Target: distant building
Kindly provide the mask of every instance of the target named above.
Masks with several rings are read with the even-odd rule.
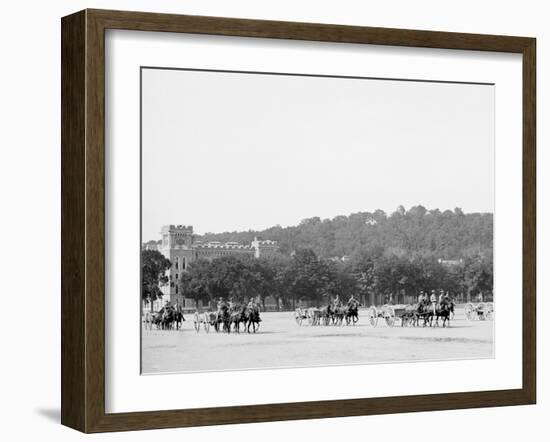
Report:
[[[156,241],[152,240],[145,243],[143,244],[142,248],[145,250],[159,250],[162,241]]]
[[[439,260],[438,258],[438,263],[445,266],[450,266],[450,267],[454,266],[458,266],[463,264],[463,260],[462,259],[456,260],[445,260],[440,258]]]
[[[177,300],[186,308],[195,308],[195,300],[184,298],[179,291],[179,280],[182,274],[192,262],[202,259],[210,260],[226,256],[249,256],[257,258],[269,256],[278,253],[278,246],[276,241],[254,239],[250,245],[245,245],[235,242],[220,242],[216,241],[206,242],[195,239],[192,226],[176,225],[167,225],[162,227],[160,242],[150,241],[143,245],[143,249],[152,249],[156,246],[158,251],[171,261],[172,267],[166,272],[170,283],[160,288],[165,296],[154,305],[155,311],[160,308],[162,303],[168,302],[173,303]]]

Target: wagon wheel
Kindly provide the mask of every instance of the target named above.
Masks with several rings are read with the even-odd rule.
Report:
[[[378,318],[378,312],[375,306],[371,306],[368,310],[368,312],[369,322],[371,326],[375,327],[377,326]]]
[[[464,307],[464,313],[466,317],[467,320],[471,321],[475,319],[475,316],[477,316],[477,312],[475,312],[475,308],[472,303],[467,303]]]
[[[392,327],[394,326],[396,318],[395,313],[393,307],[389,305],[385,305],[383,308],[383,316],[387,326]]]
[[[478,320],[485,320],[487,311],[486,308],[486,304],[482,302],[478,303],[475,309],[476,316]]]
[[[199,333],[200,329],[200,325],[198,312],[195,312],[194,317],[194,327],[197,333]]]

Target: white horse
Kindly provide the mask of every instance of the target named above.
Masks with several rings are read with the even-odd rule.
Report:
[[[199,313],[197,310],[194,314],[194,327],[197,333],[200,331],[201,325],[203,326],[206,333],[209,333],[210,326],[212,321],[211,320],[211,315],[209,312]]]

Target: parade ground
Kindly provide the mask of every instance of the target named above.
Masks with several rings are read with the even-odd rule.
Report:
[[[355,325],[344,326],[322,325],[318,326],[298,325],[294,318],[294,312],[263,312],[260,330],[255,334],[242,333],[216,333],[212,326],[207,334],[203,328],[197,333],[193,324],[193,315],[186,315],[181,330],[142,329],[142,374],[170,372],[230,370],[352,364],[361,364],[408,361],[493,358],[494,321],[467,321],[460,307],[450,327],[401,327],[399,321],[392,327],[388,327],[381,317],[376,327],[371,326],[364,311],[359,312],[359,322]]]

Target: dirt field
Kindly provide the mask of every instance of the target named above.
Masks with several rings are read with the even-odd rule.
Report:
[[[142,338],[142,373],[194,371],[211,371],[258,368],[313,366],[317,365],[362,364],[399,361],[489,358],[493,356],[493,321],[467,321],[459,308],[450,328],[421,328],[401,327],[398,321],[394,327],[387,327],[381,318],[376,328],[367,323],[366,313],[360,311],[360,321],[354,326],[319,326],[297,325],[294,319],[294,312],[263,312],[261,327],[257,334],[216,333],[211,327],[209,335],[202,328],[198,334],[193,327],[193,317],[186,314],[186,320],[179,331],[143,330]]]

